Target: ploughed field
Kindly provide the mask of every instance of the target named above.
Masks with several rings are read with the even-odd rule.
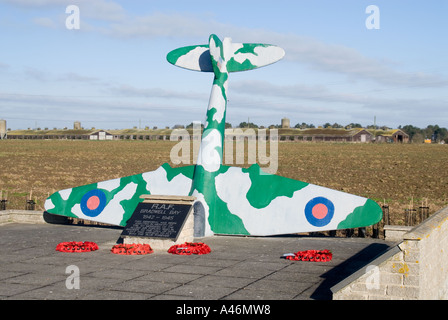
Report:
[[[278,142],[278,170],[275,174],[374,199],[381,205],[385,204],[389,205],[391,224],[405,224],[405,209],[428,206],[430,215],[448,204],[448,145],[408,144],[370,144]],[[7,209],[24,209],[30,195],[35,202],[37,210],[43,210],[44,201],[48,195],[58,190],[154,170],[167,161],[173,167],[170,158],[170,151],[178,142],[162,141],[94,141],[72,140],[1,140],[0,145],[0,188],[3,198],[7,197]],[[246,163],[237,166],[250,166]],[[268,157],[270,149],[268,145],[267,150]]]

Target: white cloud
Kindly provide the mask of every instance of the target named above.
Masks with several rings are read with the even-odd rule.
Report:
[[[106,21],[114,21],[126,19],[126,13],[122,6],[116,2],[101,0],[4,0],[1,2],[5,2],[15,6],[24,7],[28,7],[38,9],[61,8],[61,13],[65,13],[65,8],[70,5],[77,5],[80,9],[80,14],[86,17]],[[42,22],[42,18],[38,18],[38,22]]]
[[[347,76],[349,80],[368,80],[383,85],[411,86],[416,87],[443,87],[448,86],[448,78],[434,74],[422,72],[404,72],[394,69],[398,63],[393,64],[392,61],[385,63],[387,57],[369,57],[364,55],[356,49],[348,46],[326,43],[313,38],[303,36],[294,34],[283,34],[271,32],[258,32],[254,35],[254,30],[248,30],[248,38],[254,42],[259,41],[270,42],[280,46],[286,51],[285,60],[300,64],[306,66],[310,69],[322,72],[334,73]],[[244,36],[244,31],[237,33]]]
[[[33,19],[33,22],[38,25],[43,27],[52,28],[54,28],[53,29],[58,27],[58,25],[53,19],[46,17],[39,17],[41,18],[37,18]]]
[[[115,2],[100,0],[84,0],[79,3],[80,10],[82,10],[82,14],[85,14],[87,18],[97,19],[105,21],[121,21],[129,17],[123,7],[119,4]]]
[[[138,88],[128,85],[122,85],[120,86],[111,88],[110,91],[111,93],[129,97],[138,97],[149,98],[154,97],[170,99],[191,99],[195,100],[197,99],[204,100],[204,93],[199,93],[187,92],[162,88]]]
[[[128,38],[143,38],[166,37],[174,38],[195,37],[203,37],[206,43],[209,35],[212,30],[215,30],[216,23],[212,21],[205,21],[199,17],[188,14],[182,14],[176,13],[168,14],[157,12],[147,15],[137,16],[111,24],[109,27],[108,33],[113,36]]]
[[[220,23],[215,20],[205,20],[201,17],[176,13],[172,14],[155,13],[148,15],[140,16],[120,21],[109,26],[106,32],[110,35],[127,38],[147,38],[164,37],[184,39],[185,38],[202,38],[205,44],[210,33],[215,33],[221,37],[228,36],[233,37],[233,42],[258,42],[275,44],[286,50],[285,60],[304,65],[313,70],[341,74],[346,76],[350,79],[365,80],[373,81],[383,85],[391,85],[421,87],[437,87],[448,86],[448,79],[434,74],[422,72],[405,72],[397,71],[391,63],[385,63],[386,57],[367,57],[354,48],[342,45],[326,43],[313,38],[292,34],[287,34]]]
[[[183,39],[187,38],[202,39],[205,44],[210,33],[215,33],[221,37],[228,36],[233,37],[235,42],[261,42],[279,45],[286,50],[285,60],[301,64],[313,70],[344,75],[353,80],[366,80],[385,85],[390,85],[420,87],[448,87],[448,79],[439,75],[423,72],[403,72],[396,69],[396,65],[385,63],[387,57],[371,57],[364,55],[355,48],[337,44],[326,43],[317,39],[296,34],[288,34],[222,23],[210,16],[204,14],[151,12],[150,14],[132,15],[117,2],[102,0],[80,0],[75,3],[80,7],[81,21],[83,31],[103,33],[112,37],[125,38],[158,38]],[[73,0],[7,0],[10,4],[33,7],[54,7],[73,4]],[[49,17],[34,18],[35,23],[41,26],[53,28],[62,23],[56,23],[54,19]],[[96,21],[105,23],[97,24]]]
[[[53,73],[36,68],[32,67],[24,67],[24,75],[29,79],[33,79],[39,81],[40,83],[47,82],[58,82],[62,81],[73,82],[79,82],[87,84],[91,84],[99,81],[99,79],[95,77],[87,76],[79,74],[75,72],[69,72],[58,74],[53,74]]]
[[[374,112],[383,118],[393,115],[402,119],[392,120],[401,123],[415,123],[420,119],[447,119],[446,94],[440,93],[448,84],[448,78],[441,73],[402,71],[411,67],[391,60],[387,52],[370,56],[353,47],[325,42],[319,39],[296,34],[276,32],[221,22],[220,17],[204,13],[131,12],[117,2],[102,0],[5,0],[11,5],[33,8],[34,24],[47,28],[65,28],[65,6],[72,4],[80,6],[81,32],[104,36],[127,49],[126,42],[155,40],[154,43],[188,45],[207,43],[209,33],[215,33],[220,37],[231,36],[234,42],[249,42],[268,43],[278,45],[287,51],[284,60],[290,74],[303,69],[315,76],[309,83],[299,73],[296,78],[289,76],[289,84],[281,85],[283,79],[276,70],[279,81],[259,81],[255,72],[243,77],[246,81],[237,81],[238,77],[230,77],[229,106],[228,117],[239,117],[240,121],[247,121],[247,116],[268,121],[286,116],[293,118],[303,115],[313,119],[328,117],[323,122],[352,115],[362,118],[373,117]],[[53,114],[68,119],[77,116],[84,118],[128,119],[143,116],[151,117],[154,125],[163,125],[156,119],[167,119],[173,123],[188,123],[193,120],[204,119],[209,91],[203,92],[199,88],[192,92],[185,87],[163,86],[156,82],[153,86],[143,87],[136,81],[112,86],[110,79],[101,79],[93,64],[91,76],[68,70],[62,74],[50,69],[43,71],[43,67],[32,66],[24,70],[31,89],[26,88],[19,92],[37,92],[37,80],[41,86],[43,95],[0,95],[0,101],[7,101],[9,106],[27,106],[22,110],[33,110],[45,107]],[[76,83],[76,89],[86,89],[88,93],[79,90],[80,98],[44,95],[56,88],[57,81],[61,83],[62,90]],[[336,78],[342,83],[335,87],[321,79]],[[1,71],[15,67],[9,60],[0,65]],[[424,114],[428,107],[433,107],[432,115]],[[33,117],[40,117],[42,113],[36,113]],[[194,108],[185,108],[194,103]],[[148,51],[148,62],[152,59]],[[64,113],[59,110],[70,110]]]

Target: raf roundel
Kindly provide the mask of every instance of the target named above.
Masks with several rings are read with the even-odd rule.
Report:
[[[331,201],[326,198],[322,197],[316,197],[311,200],[306,204],[305,209],[305,214],[306,218],[310,224],[317,227],[321,227],[325,226],[332,220],[334,213],[334,205]]]
[[[88,192],[82,197],[80,205],[82,211],[86,216],[93,217],[97,216],[102,212],[106,205],[107,200],[104,192],[98,189],[96,189]]]

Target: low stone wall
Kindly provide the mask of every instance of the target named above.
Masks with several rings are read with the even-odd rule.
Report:
[[[45,212],[40,211],[28,210],[18,210],[13,209],[9,210],[0,210],[0,225],[6,223],[31,223],[36,224],[43,223],[41,224],[50,223],[68,223],[67,217],[52,215]]]
[[[359,299],[432,299],[448,299],[448,207],[445,207],[420,224],[404,234],[402,240],[382,255],[373,261],[365,268],[358,271],[348,278],[331,288],[334,300]]]

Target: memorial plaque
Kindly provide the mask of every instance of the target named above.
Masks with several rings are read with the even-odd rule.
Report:
[[[176,241],[183,226],[192,208],[192,204],[155,203],[147,203],[143,202],[138,204],[133,214],[129,220],[121,235],[123,237],[143,237],[165,239],[171,239]]]

